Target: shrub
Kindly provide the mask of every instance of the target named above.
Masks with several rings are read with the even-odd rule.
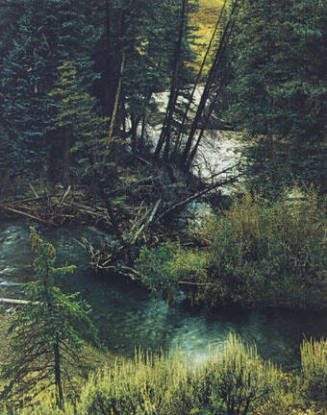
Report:
[[[324,339],[319,341],[304,341],[301,347],[302,378],[302,392],[305,399],[309,402],[314,402],[317,404],[322,404],[326,406],[327,402],[327,340]]]
[[[202,250],[194,249],[184,249],[177,243],[173,244],[163,243],[153,248],[142,247],[139,256],[135,262],[135,267],[140,275],[145,286],[150,289],[155,296],[160,296],[164,298],[169,302],[174,299],[180,287],[187,289],[191,287],[189,294],[195,293],[194,300],[197,300],[195,287],[206,289],[208,279],[207,268],[208,257],[207,253]]]
[[[298,396],[298,378],[292,373],[284,373],[268,362],[264,362],[259,356],[255,347],[245,345],[238,336],[230,335],[223,349],[212,350],[207,359],[200,364],[194,364],[179,351],[170,355],[153,355],[149,353],[137,352],[133,360],[117,360],[112,366],[103,368],[92,374],[84,386],[80,385],[80,398],[73,404],[67,399],[64,411],[60,411],[56,406],[55,395],[42,395],[34,406],[12,412],[1,411],[5,415],[58,415],[62,414],[73,415],[241,415],[259,414],[264,415],[313,414],[323,414],[326,403],[327,370],[326,357],[327,341],[315,342],[304,342],[302,349],[302,391],[308,402],[306,406]]]
[[[134,361],[118,362],[114,368],[100,372],[93,377],[83,391],[81,398],[82,415],[91,415],[184,415],[189,413],[195,405],[199,403],[199,396],[196,371],[187,367],[185,359],[179,359],[170,357],[146,355],[139,353]]]
[[[231,208],[219,217],[211,217],[201,237],[208,242],[208,265],[210,281],[215,284],[216,290],[210,290],[206,293],[209,297],[214,294],[218,297],[210,302],[227,301],[238,302],[249,305],[265,304],[270,306],[295,307],[304,308],[308,306],[319,307],[326,305],[326,272],[327,258],[325,254],[327,245],[326,235],[327,229],[327,221],[323,202],[312,192],[305,200],[290,202],[286,200],[272,203],[248,195],[233,204]]]
[[[174,259],[174,253],[175,247],[171,244],[167,243],[163,243],[158,246],[153,248],[149,248],[145,246],[141,248],[139,256],[135,262],[135,268],[139,273],[145,286],[156,296],[164,297],[169,301],[173,299],[176,293],[178,285],[178,276],[172,272],[171,266]]]
[[[239,337],[231,334],[229,337],[222,353],[209,363],[209,371],[213,379],[212,384],[213,389],[211,397],[211,406],[215,413],[230,415],[245,415],[268,399],[270,395],[276,387],[278,382],[278,371],[271,363],[265,364],[258,354],[255,346],[245,346]]]

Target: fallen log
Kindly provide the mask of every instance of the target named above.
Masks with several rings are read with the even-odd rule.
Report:
[[[54,197],[58,197],[62,196],[62,194],[52,193],[50,194],[48,194],[37,197],[33,197],[22,199],[11,201],[5,201],[4,200],[3,205],[18,205],[23,203],[25,204],[31,202],[41,201],[41,200]]]
[[[0,303],[15,305],[26,305],[30,304],[35,305],[39,304],[39,302],[33,302],[26,300],[13,299],[5,298],[0,298]]]
[[[52,222],[48,221],[44,219],[31,214],[14,208],[10,206],[1,206],[0,209],[1,209],[17,214],[21,216],[24,216],[42,223],[46,224],[47,225],[54,226],[56,225]]]

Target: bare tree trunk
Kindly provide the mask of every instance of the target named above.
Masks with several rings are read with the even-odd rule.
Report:
[[[186,11],[188,0],[181,0],[181,13],[178,38],[175,49],[174,58],[174,69],[171,82],[170,94],[168,103],[167,108],[167,114],[162,128],[161,133],[155,153],[155,158],[159,158],[162,148],[165,142],[165,148],[164,152],[165,156],[165,160],[169,158],[170,147],[171,141],[171,130],[174,112],[177,100],[178,94],[178,85],[180,70],[182,59],[182,45],[184,34],[185,21],[186,15]]]
[[[145,137],[147,118],[147,108],[150,102],[152,94],[153,93],[149,91],[145,99],[144,112],[142,119],[142,124],[141,135],[139,138],[139,149],[137,149],[141,152],[143,149],[145,144],[144,139],[145,141]]]
[[[70,138],[71,133],[72,132],[67,129],[66,128],[63,132],[64,139],[63,158],[63,181],[65,185],[69,185],[71,181],[70,173],[71,155],[70,157],[71,151],[71,136]]]
[[[124,71],[125,65],[125,60],[126,60],[124,51],[122,51],[121,56],[121,63],[120,67],[119,78],[117,86],[115,98],[114,105],[111,117],[108,136],[108,145],[111,142],[115,125],[120,100],[121,90],[122,79]]]
[[[187,170],[188,170],[193,161],[195,156],[197,152],[204,133],[205,127],[207,124],[211,116],[214,109],[215,104],[219,97],[222,89],[223,78],[222,80],[221,78],[219,87],[216,93],[214,98],[211,100],[207,113],[205,117],[202,121],[202,125],[200,131],[199,131],[197,140],[187,160],[185,165]],[[225,43],[225,48],[227,44],[228,43]],[[224,53],[224,51],[221,52]]]
[[[112,4],[112,0],[105,0],[105,6],[104,4],[105,12],[104,24],[105,30],[105,57],[104,86],[105,90],[104,91],[104,106],[105,114],[109,116],[112,111],[112,85],[113,65],[112,61],[110,57],[112,51],[111,32],[111,20]]]
[[[201,79],[202,74],[208,57],[212,47],[213,42],[216,37],[218,29],[222,19],[223,14],[226,8],[227,0],[224,0],[224,3],[217,21],[208,46],[204,57],[201,63],[201,65],[192,90],[190,98],[185,111],[183,115],[182,124],[181,124],[178,136],[176,140],[173,155],[175,159],[181,144],[181,138],[187,117],[194,98],[195,92]]]
[[[131,139],[132,149],[134,156],[137,152],[138,148],[138,144],[137,129],[140,121],[138,117],[134,115],[131,115]]]
[[[110,149],[115,153],[115,147],[111,145],[112,143],[113,134],[115,126],[118,109],[120,101],[121,89],[122,79],[124,71],[125,65],[125,54],[122,50],[121,57],[121,61],[119,78],[116,91],[114,105],[113,110],[111,116],[108,134],[103,155],[102,164],[102,175],[105,168],[105,164],[106,164]],[[115,154],[114,154],[113,158],[115,158]]]
[[[191,150],[194,139],[195,134],[204,111],[210,94],[210,90],[213,84],[216,72],[220,63],[223,52],[225,49],[225,45],[228,40],[230,35],[230,31],[234,15],[241,0],[235,0],[231,11],[229,17],[229,19],[225,27],[216,52],[214,61],[211,67],[206,84],[204,88],[198,108],[192,124],[188,139],[183,153],[181,163],[186,167],[190,164],[188,160],[189,154]],[[197,148],[198,148],[199,143],[198,141]]]
[[[64,409],[64,400],[62,384],[61,375],[61,362],[59,346],[58,334],[56,334],[55,343],[53,347],[54,355],[54,365],[55,379],[55,383],[57,395],[57,404],[60,409]]]

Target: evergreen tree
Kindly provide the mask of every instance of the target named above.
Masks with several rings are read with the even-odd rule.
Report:
[[[77,71],[73,62],[68,61],[61,65],[58,69],[60,77],[54,88],[49,94],[56,102],[55,117],[53,121],[53,128],[62,135],[64,144],[64,156],[62,166],[66,180],[69,184],[71,171],[75,172],[75,179],[80,181],[91,174],[90,170],[96,167],[100,160],[100,153],[102,152],[107,120],[97,114],[96,99],[89,94],[84,88],[81,76]],[[74,161],[72,155],[75,154]]]
[[[32,227],[31,235],[33,251],[36,255],[34,266],[37,279],[33,282],[25,284],[25,290],[29,303],[18,310],[15,314],[9,331],[11,335],[11,355],[9,363],[4,364],[2,368],[2,377],[11,380],[2,392],[0,396],[16,403],[27,402],[44,390],[55,388],[58,406],[63,408],[64,402],[64,388],[71,379],[76,368],[80,366],[80,359],[85,337],[90,341],[96,341],[96,330],[88,316],[90,309],[86,303],[78,299],[78,293],[69,295],[62,293],[60,289],[55,286],[55,278],[60,274],[74,271],[75,266],[71,265],[61,268],[55,268],[56,252],[52,244],[44,242]]]
[[[247,129],[249,139],[255,139],[247,149],[248,171],[255,179],[251,184],[256,187],[263,187],[270,192],[279,185],[289,184],[294,180],[314,183],[326,189],[327,168],[326,139],[327,119],[326,102],[327,81],[326,70],[327,20],[325,11],[326,7],[325,1],[300,0],[279,1],[247,0],[244,5],[238,24],[238,30],[234,44],[235,58],[234,62],[235,78],[230,88],[235,94],[235,103],[231,108],[234,120],[241,129]]]
[[[2,101],[2,115],[8,129],[9,146],[11,150],[8,155],[13,159],[11,165],[21,169],[34,168],[40,163],[44,154],[44,142],[45,134],[50,122],[49,98],[43,93],[53,74],[47,63],[48,47],[44,38],[45,22],[42,13],[42,8],[34,2],[23,7],[22,14],[17,22],[13,23],[16,32],[11,42],[7,45],[8,49],[2,63],[2,76],[1,83],[3,96]]]
[[[18,165],[21,172],[30,175],[32,171],[38,174],[45,165],[46,155],[60,140],[60,135],[54,133],[52,125],[55,114],[56,102],[49,94],[58,79],[58,67],[68,60],[72,60],[81,77],[84,87],[89,90],[96,76],[92,68],[93,62],[91,56],[96,40],[96,32],[93,26],[88,24],[86,14],[88,10],[83,1],[81,5],[73,0],[50,0],[46,2],[39,0],[27,0],[21,3],[18,17],[16,9],[8,6],[4,7],[5,15],[1,17],[1,22],[7,22],[12,38],[5,37],[1,45],[3,56],[1,64],[2,68],[0,79],[2,90],[1,110],[3,119],[2,123],[5,127],[7,132],[7,145],[10,150],[8,155],[13,161],[9,164],[15,173]]]

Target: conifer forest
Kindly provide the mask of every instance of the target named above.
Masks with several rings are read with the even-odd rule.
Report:
[[[327,415],[327,0],[0,0],[0,415]]]

